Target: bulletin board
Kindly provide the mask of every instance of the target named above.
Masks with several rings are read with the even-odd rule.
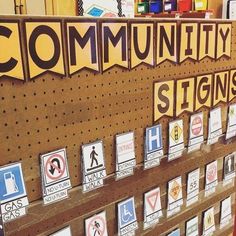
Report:
[[[163,235],[180,226],[182,234],[185,228],[183,223],[197,214],[201,223],[202,212],[210,206],[214,206],[217,212],[216,219],[217,230],[215,235],[229,235],[233,230],[233,224],[223,229],[219,230],[219,207],[220,201],[231,195],[235,200],[235,185],[222,186],[222,165],[224,156],[236,151],[236,138],[226,142],[223,137],[217,144],[210,146],[204,146],[201,151],[187,154],[176,160],[168,163],[166,157],[161,161],[161,165],[149,170],[143,170],[144,131],[146,127],[153,125],[153,88],[154,82],[184,78],[226,70],[235,69],[236,61],[236,22],[232,23],[232,42],[231,59],[223,57],[217,61],[206,58],[199,62],[188,60],[184,61],[181,65],[165,62],[154,68],[150,66],[140,65],[130,71],[116,66],[102,73],[97,73],[83,70],[65,78],[49,72],[27,82],[6,78],[0,79],[0,147],[1,151],[0,166],[16,162],[22,163],[30,205],[26,216],[6,224],[6,233],[11,236],[26,235],[48,235],[68,225],[72,226],[72,235],[84,236],[84,220],[96,213],[106,209],[108,230],[109,235],[115,235],[117,231],[117,203],[129,197],[135,196],[136,209],[139,228],[136,235]],[[158,186],[161,188],[162,207],[166,208],[167,198],[166,194],[168,181],[178,176],[182,175],[184,199],[186,200],[186,174],[197,168],[201,168],[200,191],[200,201],[190,207],[183,207],[181,212],[170,218],[163,217],[160,222],[155,228],[144,231],[142,229],[143,213],[143,194],[148,191]],[[70,175],[73,188],[69,192],[69,199],[47,206],[43,206],[42,198],[39,159],[40,154],[45,153],[65,147],[67,152]],[[104,144],[106,168],[108,177],[105,181],[105,186],[83,195],[81,184],[82,179],[81,166],[81,145],[97,140],[103,140]],[[134,175],[118,181],[114,180],[115,164],[115,135],[130,131],[135,131],[135,148],[137,165]],[[216,159],[218,160],[218,173],[219,183],[216,193],[209,197],[204,199],[204,173],[205,165]],[[163,134],[164,152],[167,153],[168,141],[168,122],[174,119],[164,117],[159,121],[163,128]],[[221,103],[222,110],[223,132],[226,132],[227,113],[228,105]],[[204,138],[207,139],[208,119],[209,109],[203,107],[204,117]],[[180,116],[184,121],[184,128],[189,126],[189,113],[185,113]],[[184,130],[185,144],[187,146],[188,128]],[[234,200],[232,207],[235,213]],[[23,21],[24,17],[16,19]],[[58,18],[64,21],[66,18]],[[232,102],[236,102],[235,98]]]

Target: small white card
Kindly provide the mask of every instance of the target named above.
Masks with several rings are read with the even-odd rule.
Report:
[[[215,230],[215,224],[214,211],[214,207],[211,208],[204,212],[203,217],[203,236],[207,236],[212,235]]]
[[[236,160],[235,155],[236,153],[235,152],[225,157],[224,158],[224,175],[223,184],[224,186],[228,184],[232,183],[235,177],[235,158]]]
[[[189,236],[198,236],[199,234],[198,222],[198,218],[197,216],[195,217],[190,220],[186,222],[186,234],[184,235]]]
[[[230,104],[228,115],[228,121],[226,135],[226,140],[231,138],[235,136],[236,136],[236,104],[232,104],[231,106]]]
[[[229,224],[230,224],[230,223],[232,219],[232,215],[231,202],[232,202],[231,200],[231,196],[227,198],[221,202],[221,206],[220,221],[220,228],[222,228]]]
[[[189,206],[194,203],[198,201],[199,191],[199,187],[200,173],[200,169],[197,169],[193,171],[189,173],[188,172],[187,187],[187,206]]]
[[[217,164],[217,160],[207,165],[206,166],[205,183],[205,197],[209,196],[210,195],[215,192],[217,184],[218,184],[218,177],[217,172],[218,168]]]
[[[183,153],[185,147],[184,146],[183,126],[183,121],[182,119],[180,120],[173,121],[169,123],[169,146],[168,157],[168,161],[171,161],[180,157]]]

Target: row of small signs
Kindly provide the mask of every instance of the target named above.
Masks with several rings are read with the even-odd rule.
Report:
[[[3,222],[8,222],[26,214],[26,207],[29,205],[23,176],[22,171],[22,167],[20,163],[8,165],[0,168],[0,184],[1,182],[0,194],[2,218]],[[61,150],[43,155],[41,155],[42,183],[44,205],[55,202],[68,198],[68,191],[71,187],[65,149],[61,149]],[[94,143],[93,146],[85,145],[83,151],[83,160],[89,150],[89,156],[86,156],[91,164],[83,166],[84,168],[89,167],[89,172],[84,172],[83,191],[86,192],[103,185],[103,181],[106,175],[104,164],[101,166],[100,162],[94,157],[98,155],[99,151]],[[183,204],[182,181],[182,177],[180,176],[168,182],[168,195],[167,218],[179,212],[180,208]],[[155,215],[150,216],[149,211],[151,209],[155,210],[154,206],[158,203],[160,207],[160,188],[158,188],[145,194],[145,214],[144,227],[148,228],[152,220],[158,221],[162,214],[159,209]],[[199,200],[199,193],[200,169],[197,169],[187,174],[187,198],[186,205],[189,206]],[[214,193],[218,184],[218,161],[216,160],[206,165],[205,172],[205,197],[207,197]],[[223,186],[230,184],[234,181],[235,173],[236,152],[224,157],[223,174]],[[93,163],[95,163],[99,170],[95,169]]]
[[[171,80],[165,81],[159,81],[154,84],[154,120],[156,121],[165,116],[172,117],[176,117],[180,116],[184,112],[189,112],[191,113],[197,111],[203,107],[211,108],[217,106],[221,102],[227,104],[235,98],[236,94],[236,69],[229,70],[223,71],[212,74],[199,75],[195,77],[191,77],[182,79]]]
[[[134,197],[133,197],[119,203],[118,204],[118,235],[121,236],[135,235],[135,232],[138,228],[138,224],[136,214],[135,205],[135,201]],[[144,230],[153,227],[159,223],[159,219],[163,216],[161,203],[160,198],[160,189],[156,188],[149,192],[144,194],[144,222],[143,226]],[[203,212],[203,224],[202,235],[199,231],[199,218],[200,217],[196,216],[186,221],[185,226],[185,236],[196,236],[200,235],[209,236],[216,231],[215,212],[215,207],[211,207]],[[92,236],[97,235],[104,236],[108,236],[106,214],[105,210],[85,220],[85,236]],[[232,214],[232,206],[231,208],[232,201],[231,196],[221,201],[220,220],[220,230],[232,223],[233,219]],[[49,236],[70,236],[72,235],[70,227],[67,227]],[[182,235],[180,229],[176,229],[171,232],[165,235],[168,236],[178,236]]]
[[[64,76],[72,75],[86,68],[96,72],[105,71],[116,65],[120,66],[124,68],[131,69],[142,63],[152,66],[158,65],[166,61],[170,61],[176,63],[180,63],[189,58],[195,61],[199,61],[206,57],[217,60],[223,56],[231,57],[231,35],[232,27],[231,22],[191,22],[171,21],[141,20],[137,21],[119,20],[95,20],[78,19],[68,20],[56,19],[44,20],[34,18],[21,21],[14,19],[6,19],[0,22],[0,78],[6,76],[21,80],[34,78],[48,71]]]

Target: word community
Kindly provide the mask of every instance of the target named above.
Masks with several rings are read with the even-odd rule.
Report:
[[[0,77],[9,77],[21,80],[34,78],[48,71],[53,72],[62,76],[67,76],[76,73],[85,68],[98,72],[105,71],[116,65],[120,66],[124,68],[131,69],[142,63],[152,66],[155,66],[167,61],[175,63],[181,63],[187,59],[198,61],[206,57],[217,60],[223,56],[231,57],[231,36],[232,26],[230,22],[226,23],[206,22],[199,23],[195,22],[167,21],[169,22],[152,20],[147,21],[107,20],[75,19],[71,20],[53,19],[45,21],[41,19],[26,19],[22,22],[12,19],[0,21]]]

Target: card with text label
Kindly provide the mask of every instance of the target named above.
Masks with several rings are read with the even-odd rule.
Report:
[[[188,172],[187,183],[187,206],[191,206],[190,205],[197,202],[199,198],[199,189],[200,173],[200,169],[197,169],[193,171],[189,173]]]
[[[215,225],[214,208],[215,207],[213,207],[209,209],[203,213],[203,236],[208,236],[212,235],[216,228]]]
[[[218,169],[217,160],[212,162],[211,163],[206,165],[205,183],[205,195],[206,197],[214,193],[215,193],[217,184],[218,184],[218,177],[217,173]]]
[[[226,135],[226,140],[236,136],[236,104],[231,104],[229,108],[228,117],[228,121]]]
[[[230,224],[232,220],[232,210],[231,206],[232,202],[231,196],[227,198],[221,202],[220,220],[220,228],[222,228]]]

